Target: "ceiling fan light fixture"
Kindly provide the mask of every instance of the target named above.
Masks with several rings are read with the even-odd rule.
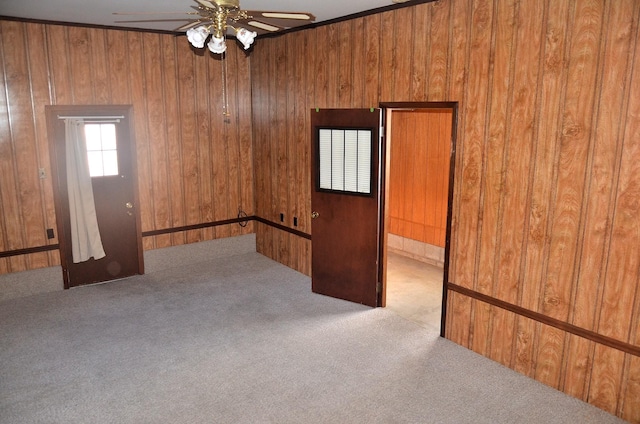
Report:
[[[302,25],[304,21],[314,21],[316,16],[305,12],[276,12],[241,10],[240,5],[240,0],[195,0],[198,6],[190,6],[196,12],[186,12],[186,15],[197,16],[174,30],[181,32],[185,31],[189,42],[194,48],[203,49],[206,43],[208,49],[214,54],[221,55],[222,69],[222,81],[223,115],[228,117],[227,73],[225,53],[227,49],[226,37],[231,30],[235,31],[236,40],[247,50],[251,47],[259,33],[269,32],[274,33],[289,27],[294,27]],[[164,19],[167,21],[182,20],[184,19]],[[249,28],[258,30],[254,32]],[[153,22],[159,20],[147,20]]]
[[[257,35],[257,33],[252,31],[250,31],[244,28],[239,28],[236,32],[236,37],[238,41],[242,43],[245,50],[249,49],[249,48],[254,41]]]
[[[213,36],[207,45],[209,50],[213,53],[218,54],[223,54],[226,50],[227,47],[226,44],[224,37],[219,37]]]
[[[206,40],[210,33],[208,28],[203,25],[187,30],[186,34],[189,41],[194,47],[199,48],[203,48]]]

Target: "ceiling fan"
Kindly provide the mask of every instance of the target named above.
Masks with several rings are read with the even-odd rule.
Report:
[[[203,48],[207,39],[211,36],[207,45],[210,51],[219,55],[226,51],[225,35],[232,30],[235,34],[236,38],[243,46],[245,50],[249,48],[258,34],[273,33],[288,28],[304,25],[314,21],[316,17],[310,13],[299,12],[250,11],[241,9],[239,0],[195,0],[198,6],[191,6],[196,11],[183,13],[197,17],[193,19],[161,19],[138,21],[115,21],[120,22],[180,21],[188,20],[190,21],[174,30],[180,32],[185,31],[190,42],[195,48]],[[114,13],[118,15],[124,15],[121,13]]]

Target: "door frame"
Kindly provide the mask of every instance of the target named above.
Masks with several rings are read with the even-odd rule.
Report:
[[[381,220],[379,224],[380,245],[378,265],[378,279],[382,284],[382,288],[379,292],[378,304],[384,307],[386,300],[387,237],[388,219],[388,207],[387,203],[389,167],[390,163],[390,143],[388,131],[391,123],[387,122],[391,115],[391,110],[440,109],[448,109],[452,111],[452,123],[450,149],[449,179],[444,259],[440,336],[445,337],[448,288],[450,256],[452,219],[453,209],[455,165],[458,119],[458,102],[380,102],[379,106],[382,110],[382,125],[384,131],[381,150],[382,156],[380,168],[380,214]]]
[[[72,262],[72,258],[65,256],[71,241],[66,239],[66,228],[68,224],[64,221],[63,202],[68,202],[68,195],[60,192],[60,173],[62,169],[62,165],[59,160],[58,144],[56,138],[56,132],[55,128],[58,121],[58,115],[67,115],[93,117],[104,116],[118,116],[122,115],[129,139],[129,154],[131,158],[131,176],[134,204],[139,206],[136,148],[132,125],[133,105],[46,105],[45,110],[47,121],[48,139],[53,197],[56,219],[56,226],[59,248],[60,261],[63,273],[64,290],[70,288],[70,280],[68,272],[68,264]],[[136,240],[138,255],[137,259],[139,274],[144,274],[144,261],[142,241],[141,220],[139,208],[134,208],[136,233]]]

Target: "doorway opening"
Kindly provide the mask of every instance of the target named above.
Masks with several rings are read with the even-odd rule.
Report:
[[[404,318],[432,331],[444,334],[446,299],[446,289],[450,233],[455,149],[456,103],[388,103],[380,105],[384,108],[386,135],[383,209],[381,279],[385,287],[385,298],[383,305]]]

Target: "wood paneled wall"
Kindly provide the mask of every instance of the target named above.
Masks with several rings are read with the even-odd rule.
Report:
[[[451,147],[451,136],[453,113],[451,109],[424,109],[413,111],[398,110],[391,112],[390,162],[388,195],[389,233],[441,247],[445,246],[449,185],[449,167]]]
[[[137,146],[137,162],[142,230],[149,231],[235,218],[240,207],[249,215],[254,214],[253,167],[249,58],[233,43],[229,43],[227,64],[230,116],[226,121],[222,114],[222,63],[211,55],[193,52],[185,37],[163,34],[5,21],[0,21],[0,206],[0,251],[11,251],[58,243],[57,239],[47,240],[45,230],[56,226],[51,178],[39,179],[38,168],[44,168],[50,176],[50,167],[44,105],[132,104],[135,119],[132,124]],[[231,225],[143,238],[144,248],[151,249],[253,232],[253,222],[246,227]],[[60,264],[58,254],[54,252],[0,258],[0,274]]]
[[[252,54],[252,70],[257,214],[278,222],[279,213],[300,218],[299,230],[310,233],[309,108],[370,107],[393,101],[459,101],[450,281],[470,292],[448,291],[447,337],[518,371],[633,422],[640,422],[640,357],[479,300],[467,294],[479,293],[506,303],[637,348],[640,344],[640,212],[640,45],[638,38],[640,2],[633,0],[444,0],[395,10],[260,41]],[[299,248],[298,241],[258,228],[259,249],[267,253],[276,251],[283,263],[305,263],[309,250]]]

